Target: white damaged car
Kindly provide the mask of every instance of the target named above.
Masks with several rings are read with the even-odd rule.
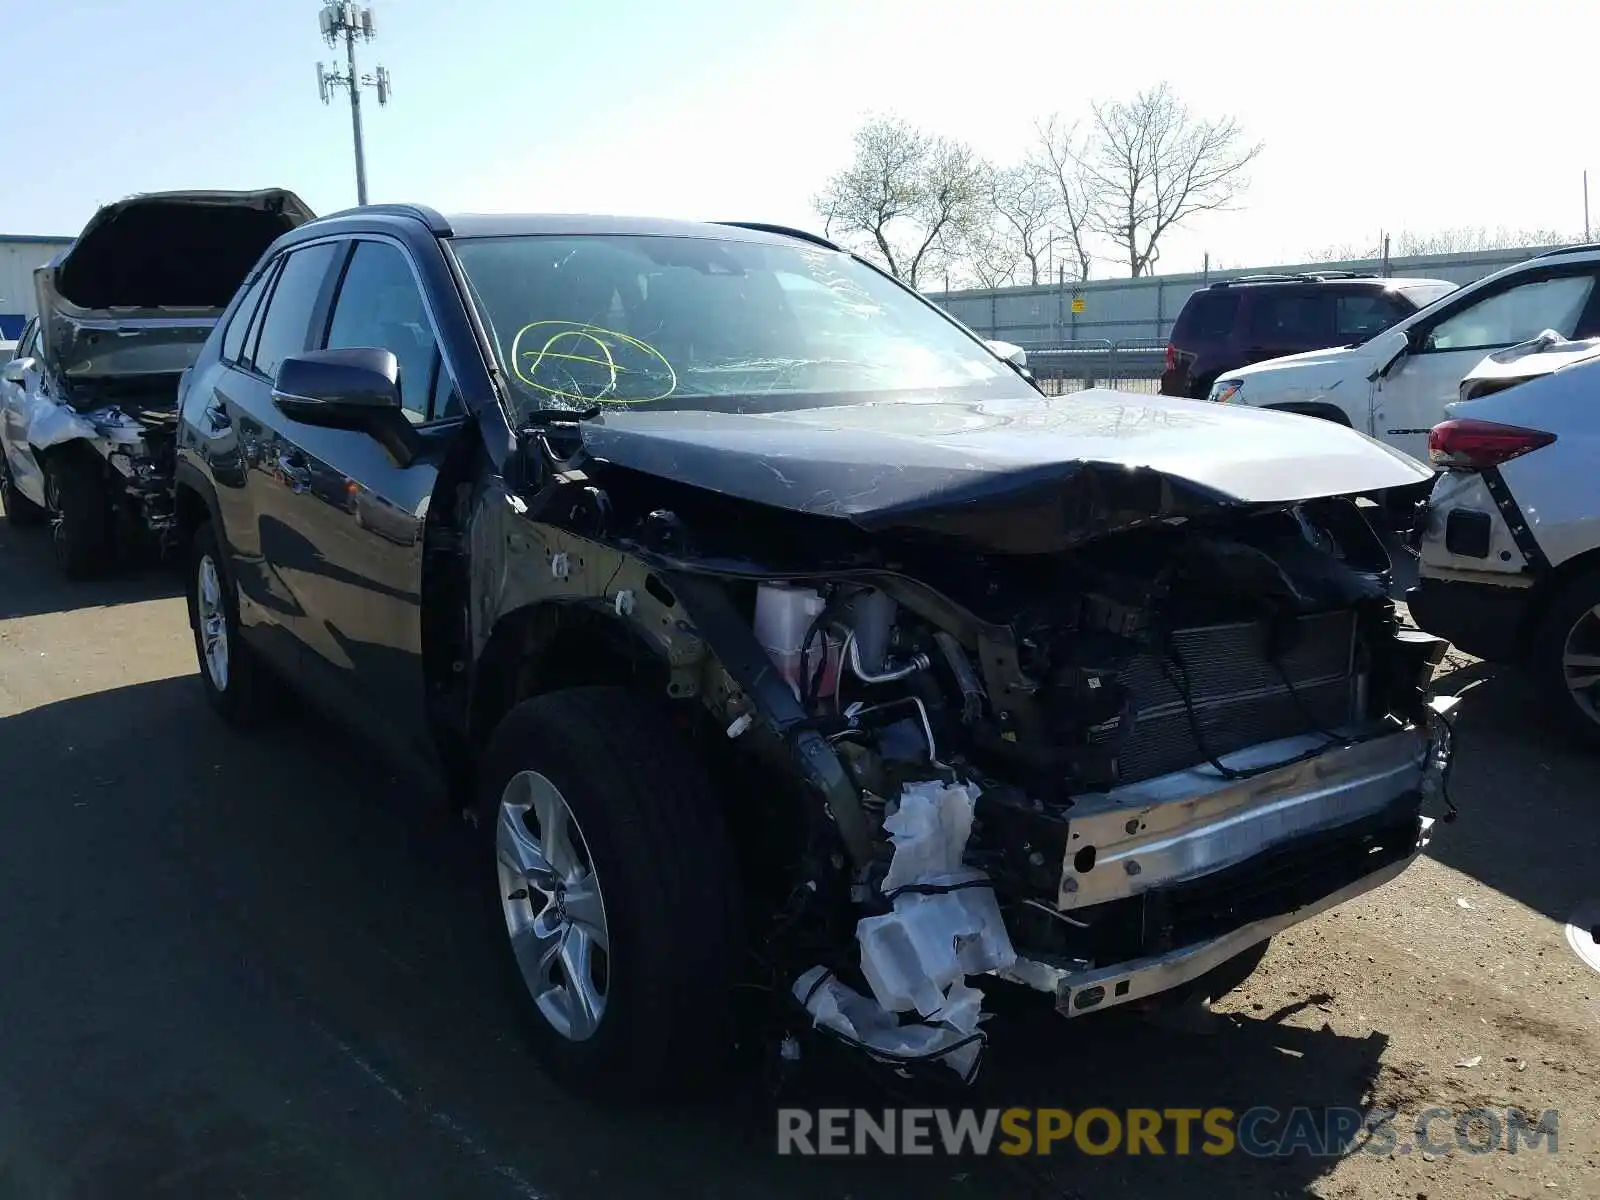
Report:
[[[1533,340],[1485,358],[1460,384],[1460,400],[1447,406],[1447,418],[1430,433],[1430,457],[1441,473],[1414,529],[1420,560],[1420,581],[1406,596],[1417,625],[1477,657],[1525,667],[1558,716],[1579,736],[1600,747],[1600,482],[1600,338],[1571,342],[1548,330]]]
[[[314,215],[297,196],[280,188],[250,192],[188,191],[136,195],[101,208],[67,249],[34,274],[40,316],[28,323],[0,377],[0,502],[14,525],[51,523],[58,564],[71,577],[90,576],[113,564],[122,533],[164,540],[172,528],[172,467],[178,384],[247,273],[274,239]]]
[[[1221,374],[1208,396],[1210,401],[1295,412],[1334,421],[1367,434],[1415,458],[1427,461],[1429,430],[1445,418],[1444,407],[1458,398],[1461,379],[1489,353],[1512,347],[1551,329],[1567,339],[1600,335],[1600,246],[1575,246],[1534,257],[1466,285],[1359,344],[1308,352],[1257,363]]]

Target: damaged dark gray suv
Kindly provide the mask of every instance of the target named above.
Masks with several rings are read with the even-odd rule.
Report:
[[[205,695],[233,723],[265,718],[289,686],[352,723],[463,804],[482,838],[479,874],[538,1053],[571,1086],[628,1093],[673,1085],[725,1044],[731,989],[758,983],[809,1024],[883,1061],[977,1070],[983,987],[1025,985],[1072,1019],[1124,1004],[1220,994],[1248,976],[1274,933],[1395,877],[1424,846],[1451,752],[1449,728],[1428,684],[1445,644],[1399,625],[1385,588],[1389,558],[1350,497],[1422,481],[1427,469],[1352,431],[1294,415],[1093,391],[1048,399],[977,338],[887,275],[819,238],[778,227],[576,217],[445,217],[420,207],[376,206],[315,220],[280,238],[256,266],[201,353],[181,393],[175,511],[191,552],[189,603]]]

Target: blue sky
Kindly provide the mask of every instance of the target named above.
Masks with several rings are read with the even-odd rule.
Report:
[[[1593,72],[1584,55],[1593,15],[1578,3],[1522,3],[1513,26],[1474,17],[1474,6],[1422,0],[1303,5],[1246,2],[1071,4],[1018,0],[952,5],[939,0],[764,0],[612,0],[604,5],[537,0],[379,0],[379,40],[361,50],[366,68],[383,61],[396,81],[392,105],[366,111],[371,199],[426,201],[446,211],[572,210],[759,219],[818,226],[809,198],[848,154],[851,132],[867,114],[891,112],[968,141],[998,161],[1022,154],[1035,118],[1168,80],[1197,111],[1235,114],[1266,147],[1241,211],[1208,217],[1170,240],[1162,269],[1195,269],[1208,249],[1216,266],[1280,261],[1324,244],[1375,240],[1378,229],[1503,226],[1582,228],[1581,171],[1596,171],[1594,211],[1600,215],[1600,142],[1562,130],[1587,128]],[[0,233],[75,233],[98,204],[132,192],[177,187],[291,187],[320,212],[354,203],[348,107],[319,103],[312,64],[332,56],[316,32],[317,0],[61,0],[12,12],[0,97],[11,135],[0,193]]]

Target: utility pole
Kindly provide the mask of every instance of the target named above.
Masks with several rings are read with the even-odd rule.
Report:
[[[1588,243],[1590,239],[1590,223],[1589,194],[1586,169],[1583,173],[1583,197],[1584,219],[1584,242]]]
[[[330,104],[333,89],[343,87],[348,91],[350,100],[358,205],[367,205],[367,187],[361,112],[361,88],[374,87],[380,107],[386,106],[392,91],[392,83],[386,68],[379,64],[373,74],[359,75],[357,68],[355,46],[358,38],[369,43],[375,35],[373,9],[347,0],[327,0],[319,14],[319,28],[329,47],[337,51],[339,40],[344,40],[346,55],[346,71],[337,71],[337,61],[331,69],[319,61],[317,67],[319,93],[324,104]]]

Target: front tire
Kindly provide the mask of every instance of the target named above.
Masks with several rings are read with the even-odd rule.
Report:
[[[50,454],[44,464],[46,508],[52,523],[54,557],[63,574],[72,579],[87,579],[104,573],[113,563],[112,517],[111,504],[105,487],[104,466],[91,455],[70,448]]]
[[[531,1048],[552,1075],[574,1091],[602,1097],[659,1096],[703,1080],[729,1047],[727,1024],[730,991],[742,943],[736,858],[710,780],[672,725],[666,706],[625,688],[593,687],[550,693],[518,704],[496,730],[481,763],[478,817],[487,842],[477,868],[494,889],[491,919],[502,921],[509,937],[508,973],[525,1011]]]
[[[1554,596],[1534,637],[1529,662],[1535,685],[1574,738],[1594,748],[1600,748],[1600,570],[1594,570],[1571,581]]]
[[[212,526],[208,522],[197,529],[192,539],[187,594],[189,615],[205,697],[209,705],[229,724],[244,730],[259,725],[273,713],[277,697],[276,682],[256,653],[239,638],[236,591]]]

